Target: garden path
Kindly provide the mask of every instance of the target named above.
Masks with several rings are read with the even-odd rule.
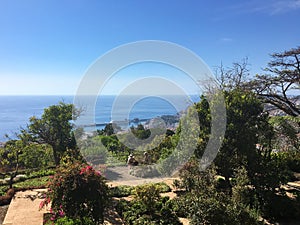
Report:
[[[5,218],[3,222],[3,225],[42,225],[43,223],[43,214],[47,212],[47,209],[45,209],[39,210],[39,205],[42,200],[40,199],[43,197],[43,193],[45,193],[46,189],[37,189],[33,190],[29,190],[16,193],[10,204]]]
[[[129,174],[130,170],[127,166],[117,166],[113,167],[108,167],[105,172],[105,177],[109,180],[108,184],[114,186],[123,185],[127,185],[134,186],[143,184],[148,183],[154,183],[161,182],[166,180],[170,180],[172,181],[176,178],[164,177],[142,178],[133,176]]]

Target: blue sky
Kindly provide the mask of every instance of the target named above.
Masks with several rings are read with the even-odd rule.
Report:
[[[298,25],[300,18],[300,0],[269,0],[227,1],[223,0],[201,1],[182,1],[160,0],[144,1],[140,0],[116,1],[50,0],[45,1],[31,0],[0,0],[0,95],[18,95],[49,94],[56,95],[75,94],[81,79],[90,65],[100,56],[113,48],[126,43],[143,40],[160,40],[174,42],[191,50],[200,56],[212,70],[222,62],[226,66],[245,57],[249,58],[252,74],[258,73],[269,62],[269,53],[278,52],[299,46],[300,32]],[[128,73],[111,80],[110,86],[105,90],[105,94],[115,94],[129,79],[134,79],[134,75]],[[186,80],[182,77],[182,84]]]

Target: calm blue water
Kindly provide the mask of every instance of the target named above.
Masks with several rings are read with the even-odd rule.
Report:
[[[11,138],[15,138],[15,133],[19,132],[21,127],[25,128],[31,116],[35,116],[39,117],[42,115],[44,108],[62,101],[66,103],[73,103],[73,96],[0,96],[0,142],[6,141],[5,134],[8,134]],[[131,108],[127,119],[132,119],[136,118],[143,119],[148,119],[163,115],[174,115],[180,111],[185,109],[192,102],[187,102],[184,104],[177,105],[177,109],[169,101],[156,97],[148,97],[137,101]],[[112,113],[111,115],[112,107],[116,96],[102,96],[98,98],[95,110],[95,117],[91,119],[86,115],[88,122],[92,121],[95,123],[109,123],[112,119]],[[115,115],[120,118],[125,119],[124,116],[128,110],[128,99],[132,98],[139,99],[133,96],[129,97],[124,95],[124,98],[119,101]],[[178,96],[174,96],[171,102],[175,102]],[[196,96],[192,96],[193,101],[199,100]]]

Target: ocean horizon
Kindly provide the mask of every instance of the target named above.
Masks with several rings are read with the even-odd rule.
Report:
[[[129,96],[106,95],[96,96],[96,104],[94,108],[94,115],[87,115],[88,113],[79,118],[79,125],[100,124],[106,124],[112,121],[114,117],[121,118],[121,120],[132,120],[136,118],[143,120],[158,117],[164,115],[175,115],[186,109],[190,105],[194,102],[199,101],[199,96],[195,95],[189,96],[189,101],[186,101],[187,96],[181,96],[177,95],[158,97],[155,96],[143,97],[133,95]],[[16,138],[16,134],[20,133],[21,129],[26,127],[29,122],[29,118],[33,116],[40,117],[42,114],[45,108],[60,102],[70,103],[74,103],[74,95],[2,95],[0,98],[0,143],[9,140],[4,136],[7,135],[12,139]],[[113,115],[112,112],[113,104],[118,96],[118,104],[115,108]],[[130,110],[128,113],[128,102],[132,102],[135,100],[134,104],[130,106]],[[96,129],[101,129],[105,126],[97,126]],[[175,102],[181,102],[179,105],[173,104]],[[83,101],[82,107],[84,110],[85,106]],[[94,131],[87,127],[87,131]],[[90,96],[85,96],[86,98]]]

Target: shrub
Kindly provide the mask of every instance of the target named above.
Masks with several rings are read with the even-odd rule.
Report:
[[[95,224],[103,223],[104,219],[103,216],[104,210],[108,202],[108,187],[100,173],[95,171],[92,167],[84,164],[76,163],[70,166],[58,169],[57,173],[53,176],[46,199],[39,205],[42,207],[46,204],[52,201],[51,213],[53,214],[52,219],[56,220],[60,217],[67,216],[69,219],[85,221],[88,217]]]
[[[163,182],[158,182],[160,183],[156,183],[153,185],[157,188],[160,193],[164,193],[172,191],[171,190],[171,189],[167,184]]]
[[[261,207],[261,209],[263,217],[268,219],[272,221],[287,220],[294,219],[298,219],[300,218],[299,201],[297,203],[297,199],[292,199],[288,197],[285,193],[281,194],[275,194],[270,191],[266,191],[263,195],[265,204]]]
[[[121,185],[119,186],[118,186],[110,188],[110,196],[115,197],[126,197],[132,194],[133,194],[134,187],[133,187],[126,185]]]
[[[83,218],[83,220],[75,219],[71,219],[67,217],[62,217],[64,218],[59,218],[55,223],[55,225],[94,225],[94,223],[90,220],[92,219],[87,218]]]
[[[158,186],[151,184],[146,184],[148,185],[137,186],[135,190],[135,199],[129,202],[124,200],[120,200],[116,208],[118,212],[123,218],[126,224],[135,225],[153,225],[157,224],[166,225],[172,224],[174,225],[181,224],[178,218],[175,213],[173,213],[168,203],[168,197],[160,197],[159,192]]]
[[[189,213],[188,217],[191,219],[190,224],[195,225],[201,224],[214,225],[230,225],[237,224],[252,225],[256,225],[261,224],[258,220],[257,215],[254,211],[242,204],[233,202],[229,197],[222,193],[204,193],[200,196],[199,194],[195,196],[192,192],[184,196],[183,196],[180,203],[182,204],[181,207],[185,209]]]
[[[145,185],[140,185],[136,187],[125,185],[119,185],[121,186],[111,187],[110,190],[110,196],[113,197],[126,197],[130,195],[132,195],[136,193],[136,191],[135,191],[137,187],[141,188]],[[159,182],[159,183],[152,184],[155,186],[159,193],[163,193],[170,192],[171,190],[171,189],[167,184],[163,182]]]

